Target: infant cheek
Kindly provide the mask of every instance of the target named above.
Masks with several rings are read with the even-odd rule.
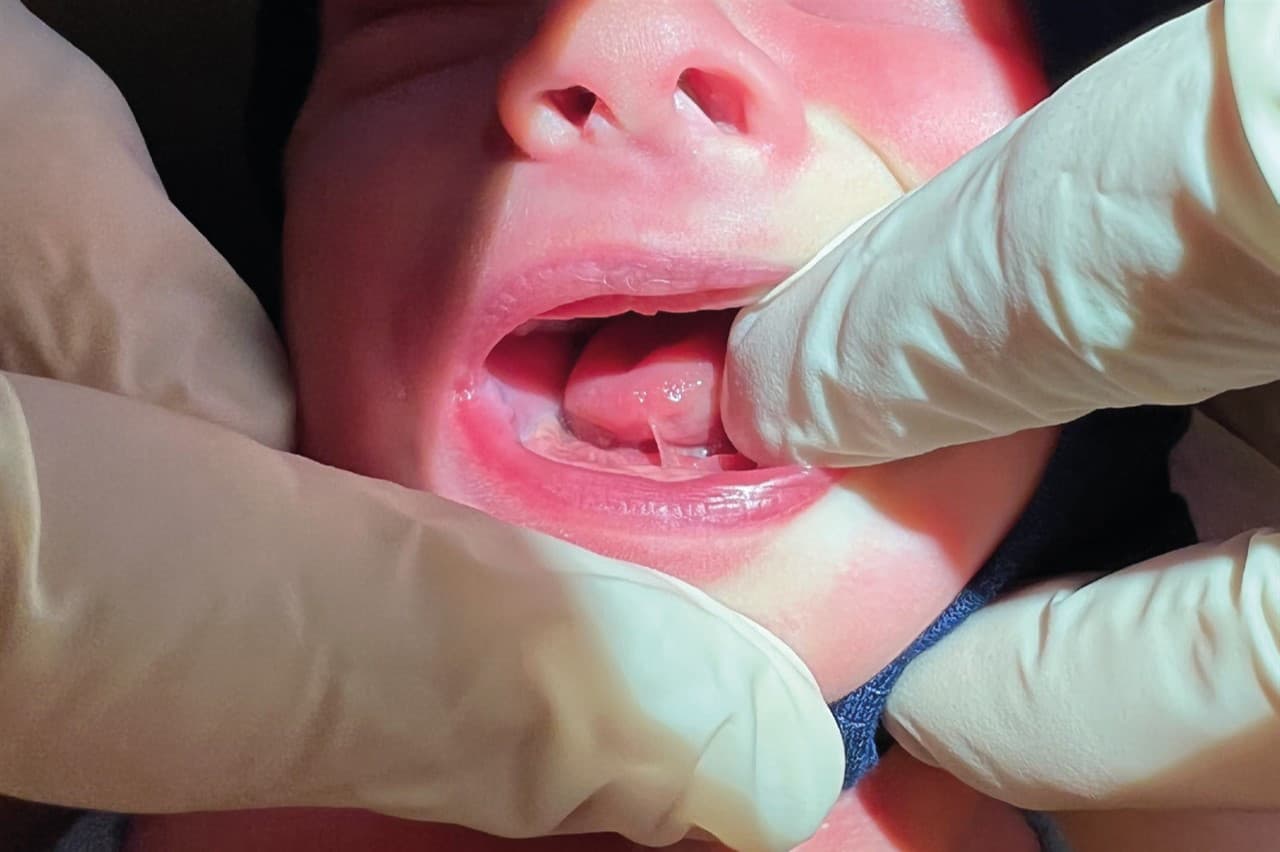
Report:
[[[900,749],[893,749],[856,788],[843,794],[817,834],[794,852],[994,852],[1037,852],[1039,843],[1018,810],[977,793],[948,774],[918,762]]]
[[[835,701],[867,681],[899,654],[942,612],[969,580],[980,561],[980,553],[948,547],[947,537],[934,534],[929,523],[915,527],[893,520],[878,504],[848,485],[841,485],[758,547],[746,564],[702,587],[711,595],[761,624],[793,649],[815,676],[827,700]]]
[[[735,604],[730,595],[720,598],[759,622],[793,649],[811,671],[828,701],[836,701],[868,681],[911,643],[959,593],[969,572],[959,572],[934,557],[896,573],[863,564],[850,564],[845,573],[816,588],[806,600],[781,607]],[[903,561],[909,566],[912,560],[904,554]]]
[[[797,653],[807,662],[828,701],[836,701],[865,684],[909,647],[955,599],[973,573],[972,567],[960,567],[937,555],[906,552],[889,561],[876,564],[856,564],[821,597],[816,597],[799,617],[790,619],[795,631],[789,639]]]

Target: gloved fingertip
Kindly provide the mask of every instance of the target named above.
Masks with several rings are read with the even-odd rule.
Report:
[[[892,738],[895,745],[901,748],[918,761],[938,769],[940,763],[931,750],[925,747],[908,715],[895,712],[894,706],[895,702],[891,701],[886,707],[882,722],[884,728]]]

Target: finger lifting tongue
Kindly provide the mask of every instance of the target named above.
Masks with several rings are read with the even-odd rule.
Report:
[[[627,314],[608,320],[586,344],[565,385],[563,406],[566,423],[580,439],[599,445],[656,446],[665,464],[679,465],[681,459],[732,451],[721,424],[719,401],[728,333],[733,319],[733,311],[709,311],[689,314],[660,314],[654,317]]]

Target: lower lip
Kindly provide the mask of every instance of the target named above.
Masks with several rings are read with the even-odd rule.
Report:
[[[786,467],[717,473],[689,480],[665,481],[576,467],[541,457],[520,444],[504,404],[480,390],[459,396],[455,411],[455,428],[463,458],[457,476],[480,508],[507,520],[555,535],[602,553],[663,568],[664,557],[648,552],[653,548],[698,546],[719,533],[759,534],[786,522],[825,495],[835,483],[834,475],[824,470]],[[700,558],[696,578],[681,570],[684,579],[707,582],[741,564],[743,553],[733,551],[741,542],[725,549],[726,559]]]

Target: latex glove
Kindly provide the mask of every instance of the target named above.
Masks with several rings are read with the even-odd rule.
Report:
[[[1086,584],[1087,576],[1032,587],[978,612],[940,644],[908,667],[889,699],[885,726],[913,756],[945,769],[976,789],[1023,807],[1038,809],[1187,808],[1280,809],[1280,717],[1275,708],[1280,689],[1280,532],[1244,533],[1223,544],[1196,546]]]
[[[514,528],[433,497],[321,466],[263,445],[289,446],[292,404],[279,344],[245,287],[167,202],[125,106],[103,75],[11,0],[0,0],[0,115],[23,118],[0,121],[0,367],[64,380],[0,373],[0,732],[0,793],[60,804],[139,812],[301,805],[361,807],[413,818],[450,821],[509,836],[614,829],[645,843],[669,843],[696,825],[741,850],[789,849],[815,830],[839,791],[844,759],[839,734],[812,678],[797,658],[763,629],[671,579]]]
[[[1070,419],[1103,406],[1189,402],[1280,374],[1280,3],[1226,0],[1169,23],[1104,60],[950,170],[845,237],[764,304],[745,313],[733,332],[726,425],[737,446],[755,457],[798,457],[819,464],[862,464]],[[1027,807],[1280,807],[1280,650],[1280,561],[1275,534],[1258,534],[1173,554],[1073,591],[1083,580],[1040,587],[984,610],[907,669],[888,702],[888,727],[913,755],[950,771],[985,792]]]
[[[1280,378],[1280,3],[1230,0],[1206,6],[1149,33],[1087,70],[1034,110],[933,180],[833,243],[819,258],[738,319],[731,335],[723,409],[727,432],[740,451],[761,462],[796,459],[825,466],[862,465],[1074,419],[1098,408],[1199,401],[1223,391]]]
[[[452,822],[507,836],[611,830],[654,844],[672,843],[696,825],[740,850],[789,849],[817,828],[839,791],[843,769],[842,743],[813,679],[797,658],[767,632],[671,578],[608,560],[437,499],[273,451],[235,433],[112,395],[47,380],[12,375],[0,393],[0,625],[0,731],[0,791],[27,799],[137,813],[291,805],[360,807],[412,818]]]

